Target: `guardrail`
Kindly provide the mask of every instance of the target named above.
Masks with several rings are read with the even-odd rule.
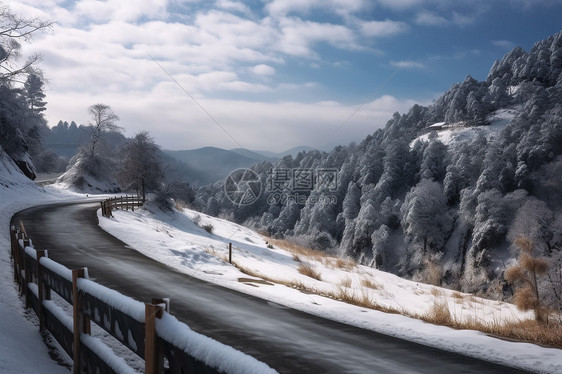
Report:
[[[127,196],[114,197],[100,202],[101,206],[102,215],[105,217],[112,217],[112,211],[116,209],[127,210],[132,209],[130,210],[134,211],[135,207],[140,207],[144,204],[144,200],[141,197],[133,195],[125,195]]]
[[[223,372],[242,373],[271,373],[275,372],[264,363],[191,330],[169,314],[169,299],[154,299],[149,303],[142,303],[88,279],[87,268],[71,270],[49,258],[47,251],[35,249],[26,233],[24,225],[20,222],[20,228],[12,226],[10,232],[14,279],[18,284],[20,293],[25,299],[25,307],[33,309],[38,316],[40,331],[48,330],[73,361],[73,373],[136,373],[101,340],[91,336],[91,324],[95,323],[135,354],[145,360],[145,374],[161,374],[200,373],[211,374]],[[68,314],[50,298],[53,291],[72,307],[72,317]]]

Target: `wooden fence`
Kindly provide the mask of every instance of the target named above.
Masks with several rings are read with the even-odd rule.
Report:
[[[172,374],[189,373],[201,373],[212,374],[220,372],[217,364],[205,364],[206,357],[197,358],[188,353],[185,342],[179,342],[177,338],[166,340],[158,334],[159,321],[169,312],[169,304],[160,299],[144,304],[94,282],[89,280],[86,268],[71,270],[48,258],[47,251],[34,249],[31,241],[27,236],[24,226],[21,222],[19,228],[12,226],[10,232],[14,279],[18,284],[20,293],[25,299],[25,308],[32,308],[38,316],[40,324],[40,331],[48,330],[74,362],[73,373],[125,373],[133,371],[122,358],[118,357],[99,339],[91,336],[91,323],[95,323],[145,361],[145,374],[168,373]],[[65,312],[50,298],[53,291],[72,306],[73,316]],[[167,325],[162,331],[183,331],[188,327],[172,317],[166,317],[167,321],[172,320],[172,325]],[[244,361],[235,355],[234,360]],[[223,345],[213,341],[214,344]]]
[[[102,215],[108,218],[112,216],[112,211],[116,209],[127,210],[132,209],[130,210],[134,211],[135,207],[140,207],[144,204],[144,200],[141,197],[133,195],[125,195],[127,196],[114,197],[100,202],[101,206]]]

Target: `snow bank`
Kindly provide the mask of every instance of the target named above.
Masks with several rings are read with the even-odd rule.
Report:
[[[145,319],[145,304],[104,286],[84,278],[80,278],[77,282],[78,288],[97,298],[114,308],[130,316],[139,322],[144,323]]]
[[[357,296],[365,293],[379,304],[416,314],[426,314],[435,302],[446,303],[452,316],[458,320],[475,320],[493,322],[523,320],[532,317],[532,313],[519,312],[514,305],[480,298],[474,296],[411,281],[361,265],[349,268],[335,266],[335,261],[300,257],[321,272],[322,280],[316,280],[300,274],[293,254],[280,248],[271,248],[259,234],[234,223],[188,210],[168,215],[155,210],[142,209],[134,212],[115,211],[112,219],[100,217],[100,226],[136,250],[185,274],[292,308],[351,325],[441,349],[509,366],[542,373],[562,373],[562,350],[545,348],[531,344],[509,342],[493,338],[477,331],[461,331],[434,325],[400,315],[382,313],[313,294],[306,294],[296,289],[280,285],[263,286],[258,283],[252,284],[241,283],[239,279],[249,277],[218,257],[228,255],[227,244],[233,242],[233,259],[243,267],[277,280],[291,282],[300,282],[310,288],[322,292],[344,290]],[[194,224],[195,219],[201,225],[210,224],[214,226],[213,234],[209,234]],[[366,288],[361,285],[365,279],[373,281],[376,289]]]
[[[183,323],[178,321],[174,316],[164,312],[161,319],[156,319],[156,330],[158,335],[198,360],[203,362],[207,365],[229,374],[257,374],[278,373],[264,363],[233,348],[223,344],[203,335],[196,333]]]
[[[0,249],[0,286],[2,290],[0,301],[0,320],[0,372],[5,373],[34,373],[57,374],[68,373],[68,369],[59,365],[50,358],[47,346],[43,342],[37,325],[30,321],[35,319],[24,312],[23,304],[13,280],[13,274],[10,256],[10,245],[9,226],[12,215],[18,211],[35,205],[51,203],[59,201],[84,198],[83,196],[55,190],[49,187],[39,187],[21,173],[10,158],[0,148],[0,209],[1,213],[0,218]],[[30,351],[32,355],[30,360]]]

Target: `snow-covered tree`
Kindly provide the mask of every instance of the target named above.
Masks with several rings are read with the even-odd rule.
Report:
[[[442,185],[438,182],[426,179],[422,179],[419,184],[411,189],[406,196],[401,209],[402,218],[401,223],[408,242],[410,243],[410,257],[417,255],[415,263],[410,265],[419,266],[418,262],[431,248],[432,252],[442,251],[444,245],[452,227],[452,223],[446,198],[443,193]]]
[[[29,74],[24,84],[25,95],[28,104],[31,110],[35,112],[40,113],[46,110],[46,106],[44,88],[44,79],[41,73],[36,70]]]

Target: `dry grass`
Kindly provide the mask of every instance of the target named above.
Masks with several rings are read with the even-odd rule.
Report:
[[[351,259],[346,259],[335,256],[319,250],[316,250],[296,244],[287,240],[279,239],[267,238],[267,242],[272,244],[279,248],[289,251],[293,254],[293,259],[297,258],[300,260],[303,258],[319,262],[332,269],[340,269],[348,271],[357,267],[356,262]]]
[[[448,306],[446,301],[437,302],[439,301],[434,301],[434,303],[430,309],[426,314],[421,317],[421,319],[427,322],[438,325],[450,326],[454,320],[451,314]]]
[[[351,288],[352,284],[352,279],[348,276],[346,276],[346,277],[340,280],[340,285],[343,287]]]
[[[510,322],[496,321],[486,322],[475,318],[471,318],[464,321],[458,321],[451,313],[446,301],[434,301],[433,305],[428,312],[422,315],[409,315],[412,317],[420,319],[433,324],[451,327],[457,329],[477,330],[498,338],[527,342],[554,348],[562,349],[562,321],[558,318],[550,318],[549,322],[543,323],[533,320],[526,320],[515,322]]]
[[[381,284],[371,279],[367,278],[363,278],[361,281],[362,286],[372,289],[376,290],[380,290],[384,289],[384,285]]]
[[[279,239],[267,238],[268,243],[272,244],[276,247],[284,249],[294,254],[304,257],[307,257],[319,261],[328,255],[324,252],[305,247],[291,242],[287,240]]]
[[[354,261],[350,259],[346,259],[338,257],[336,257],[334,263],[334,268],[341,269],[347,271],[349,271],[356,267],[357,267],[357,263]]]
[[[457,291],[455,291],[452,293],[452,297],[454,297],[456,299],[462,299],[460,300],[464,299],[464,296],[459,292]]]
[[[552,318],[546,323],[541,323],[531,320],[507,323],[502,321],[485,322],[476,318],[471,318],[460,321],[453,316],[445,300],[437,300],[443,297],[443,292],[436,288],[432,289],[431,293],[436,299],[430,309],[422,315],[412,313],[406,310],[379,304],[370,296],[367,290],[356,291],[350,288],[350,278],[346,277],[341,281],[337,291],[329,292],[323,292],[305,284],[301,281],[294,280],[290,281],[274,279],[258,272],[244,267],[237,263],[233,262],[236,267],[245,274],[289,287],[305,293],[313,294],[337,300],[361,307],[381,311],[387,313],[400,314],[435,324],[446,326],[457,329],[477,330],[498,338],[527,342],[555,348],[562,349],[562,317]],[[292,244],[293,248],[298,248],[298,253],[294,255],[295,262],[303,257],[315,257],[320,260],[330,256],[323,253]],[[315,279],[321,279],[320,274],[308,263],[302,261],[298,271]],[[472,295],[464,295],[458,292],[453,292],[452,296],[458,302],[466,301],[471,302],[475,305],[481,305],[482,301]],[[376,290],[384,289],[384,286],[368,278],[363,278],[360,283],[365,287]],[[207,252],[226,261],[226,256],[219,254],[215,248],[207,248]]]
[[[436,288],[432,288],[431,291],[431,295],[433,295],[435,297],[439,297],[443,295],[442,291],[440,289]]]
[[[311,264],[305,262],[301,262],[298,267],[297,269],[300,274],[304,275],[309,277],[320,281],[322,280],[321,273],[314,268]]]

